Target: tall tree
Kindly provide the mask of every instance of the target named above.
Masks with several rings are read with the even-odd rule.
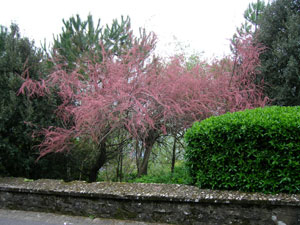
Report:
[[[274,105],[282,105],[287,106],[300,105],[300,70],[299,66],[300,56],[300,2],[293,0],[276,0],[266,7],[261,17],[259,24],[260,28],[257,40],[259,42],[266,46],[266,49],[260,57],[261,61],[261,78],[266,84],[266,94],[271,98]]]

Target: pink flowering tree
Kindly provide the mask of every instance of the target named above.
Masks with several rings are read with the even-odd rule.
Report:
[[[142,143],[144,151],[142,160],[138,164],[138,176],[147,174],[148,163],[153,145],[161,135],[178,133],[183,131],[195,121],[204,119],[212,115],[218,115],[230,111],[236,111],[265,105],[267,99],[263,98],[262,87],[258,87],[254,82],[259,64],[259,53],[263,51],[261,47],[253,45],[251,39],[247,38],[240,41],[236,46],[237,53],[234,59],[227,58],[204,67],[200,64],[188,69],[184,67],[184,63],[180,57],[174,57],[168,64],[163,64],[160,59],[153,55],[156,39],[154,34],[144,35],[139,39],[132,39],[132,48],[118,57],[103,50],[101,63],[86,62],[84,76],[78,69],[68,73],[59,66],[45,80],[34,81],[27,76],[19,92],[33,97],[52,94],[55,89],[62,101],[56,112],[66,126],[62,127],[50,127],[40,131],[44,136],[44,141],[39,145],[40,157],[53,152],[71,151],[75,140],[89,140],[96,144],[99,152],[94,166],[91,170],[90,181],[95,181],[97,173],[107,160],[107,141],[117,132],[122,130],[126,133],[127,137]]]

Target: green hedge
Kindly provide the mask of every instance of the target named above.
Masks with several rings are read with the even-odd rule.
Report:
[[[185,133],[185,140],[187,144],[186,155],[187,166],[194,182],[201,188],[235,190],[254,192],[275,193],[283,192],[292,193],[299,193],[300,187],[300,107],[283,107],[276,106],[270,107],[260,108],[238,112],[225,114],[221,116],[211,117],[201,122],[197,122]]]

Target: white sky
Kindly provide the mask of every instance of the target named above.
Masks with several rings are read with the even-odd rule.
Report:
[[[210,58],[213,56],[222,56],[230,53],[229,46],[229,40],[234,33],[236,28],[243,22],[243,13],[248,6],[248,4],[255,0],[59,0],[51,0],[46,1],[42,0],[9,0],[2,2],[0,10],[0,25],[9,26],[11,22],[16,22],[19,26],[23,35],[35,40],[37,47],[46,38],[47,42],[52,41],[53,34],[59,34],[63,26],[62,19],[68,19],[73,15],[79,14],[82,20],[86,19],[88,14],[92,13],[95,23],[100,17],[102,25],[110,24],[114,18],[120,19],[121,15],[130,16],[133,30],[137,33],[139,27],[145,27],[147,31],[154,31],[158,37],[158,41],[157,50],[161,53],[167,55],[171,55],[177,48],[175,43],[174,36],[183,46],[190,45],[187,51],[204,52],[203,57]]]

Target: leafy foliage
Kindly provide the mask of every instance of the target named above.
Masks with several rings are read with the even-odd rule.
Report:
[[[195,183],[202,188],[236,190],[255,192],[276,193],[282,192],[299,193],[300,181],[299,177],[300,169],[300,107],[282,107],[274,106],[242,111],[209,118],[201,122],[197,122],[185,133],[185,139],[187,144],[186,155],[187,165]]]
[[[266,7],[259,22],[260,29],[258,33],[257,41],[263,44],[266,48],[264,52],[260,57],[261,61],[261,76],[259,80],[263,80],[266,85],[265,92],[270,99],[272,99],[272,104],[277,105],[289,106],[300,105],[300,81],[299,77],[300,73],[299,65],[300,57],[300,8],[299,1],[287,0],[276,0]]]

